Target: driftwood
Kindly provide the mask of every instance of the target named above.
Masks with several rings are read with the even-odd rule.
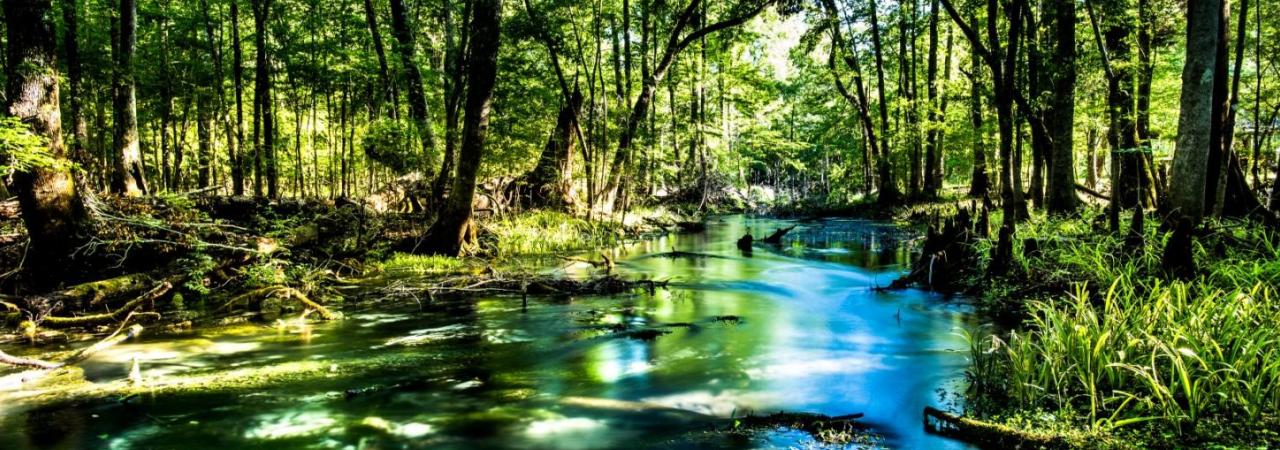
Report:
[[[264,299],[274,297],[281,298],[285,300],[295,299],[309,309],[313,310],[325,320],[333,320],[337,318],[332,312],[322,305],[313,301],[300,291],[291,287],[280,285],[275,285],[250,291],[230,299],[221,309],[226,309],[238,303],[255,300],[260,301]]]
[[[98,353],[139,335],[143,330],[142,325],[135,324],[126,328],[119,329],[113,334],[93,345],[80,350],[60,362],[52,362],[28,358],[16,357],[0,351],[0,363],[21,367],[33,368],[47,371],[73,365],[83,361]]]
[[[784,236],[795,228],[796,228],[796,225],[792,225],[792,226],[784,228],[780,228],[770,235],[761,241],[767,244],[781,244],[781,241]]]
[[[47,328],[64,328],[93,326],[111,322],[121,321],[143,305],[153,302],[167,293],[172,289],[173,285],[168,281],[160,283],[145,293],[112,312],[83,316],[67,317],[47,316],[42,319],[40,325]]]
[[[926,406],[923,413],[924,427],[928,432],[991,448],[1018,448],[1055,449],[1067,449],[1071,447],[1068,441],[1060,435],[1022,431],[1007,426],[964,417]]]
[[[1110,201],[1110,197],[1087,187],[1081,184],[1076,184],[1075,189],[1080,192],[1084,193],[1092,197],[1102,200],[1106,201]]]

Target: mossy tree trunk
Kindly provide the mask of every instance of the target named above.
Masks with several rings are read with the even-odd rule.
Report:
[[[28,262],[33,274],[64,274],[67,268],[62,265],[78,247],[88,239],[92,228],[92,219],[68,165],[61,129],[58,80],[52,14],[52,0],[4,0],[4,13],[8,35],[5,114],[17,118],[35,134],[44,140],[53,165],[23,169],[8,177],[8,189],[18,196],[23,220],[31,240],[32,251],[28,252]]]

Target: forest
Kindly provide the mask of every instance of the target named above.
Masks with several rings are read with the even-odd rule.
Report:
[[[1280,74],[1280,2],[1249,0],[3,0],[0,184],[0,448],[1263,448],[1280,447]]]

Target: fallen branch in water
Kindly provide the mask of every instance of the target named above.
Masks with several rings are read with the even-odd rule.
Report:
[[[795,228],[796,228],[796,225],[792,225],[792,226],[784,228],[779,228],[773,233],[769,236],[761,241],[768,244],[781,244],[781,241],[784,236]]]
[[[46,316],[41,320],[40,325],[47,328],[64,328],[92,326],[110,322],[122,320],[143,305],[154,301],[169,292],[172,288],[172,284],[168,282],[161,282],[152,289],[112,312],[84,316],[68,317]]]
[[[80,350],[60,362],[51,362],[29,358],[15,357],[0,350],[0,363],[21,367],[39,369],[46,372],[52,370],[76,364],[85,360],[98,353],[139,335],[144,329],[142,325],[135,324],[126,328],[122,327],[112,334],[95,344]],[[44,374],[39,373],[24,377],[24,381],[30,381]]]
[[[322,305],[313,301],[300,291],[292,287],[280,285],[275,285],[250,291],[235,297],[228,301],[221,309],[225,309],[229,308],[233,305],[248,300],[256,300],[260,301],[267,298],[276,297],[286,300],[295,299],[306,307],[320,315],[323,320],[334,320],[336,317],[331,311]]]
[[[1019,448],[1064,449],[1071,448],[1070,444],[1062,436],[1045,433],[1040,433],[1018,430],[1007,426],[964,417],[929,407],[924,407],[924,426],[927,432],[993,448]]]

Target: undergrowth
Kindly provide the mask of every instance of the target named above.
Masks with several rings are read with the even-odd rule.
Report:
[[[987,282],[982,303],[987,310],[1016,310],[1021,323],[1006,331],[991,326],[963,333],[970,343],[970,407],[988,417],[1025,417],[1028,411],[1044,412],[1034,420],[1047,427],[1067,425],[1086,432],[1102,434],[1126,433],[1146,446],[1165,447],[1221,445],[1273,447],[1280,444],[1280,328],[1280,294],[1275,287],[1280,280],[1280,246],[1274,232],[1246,222],[1211,222],[1192,245],[1198,272],[1196,278],[1172,280],[1161,271],[1161,256],[1169,235],[1149,219],[1140,237],[1108,232],[1095,213],[1084,218],[1060,219],[1035,218],[1019,226],[1016,248],[1021,256],[1011,275]]]

